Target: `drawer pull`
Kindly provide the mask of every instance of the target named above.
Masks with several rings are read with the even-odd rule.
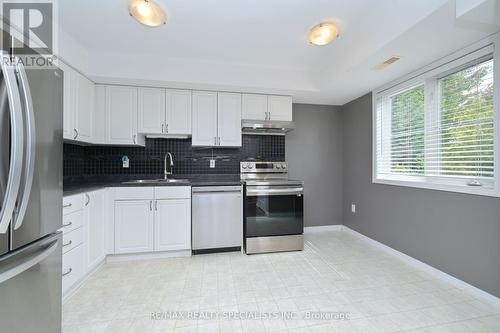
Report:
[[[69,270],[67,272],[63,273],[62,274],[63,277],[71,273],[72,272],[72,268],[69,268]]]
[[[69,223],[63,224],[62,227],[68,227],[72,225],[74,223],[70,222]]]
[[[68,246],[72,244],[72,240],[71,239],[68,243],[61,245],[64,247]]]
[[[68,203],[70,204],[63,205],[63,208],[68,208],[72,206],[72,203]]]

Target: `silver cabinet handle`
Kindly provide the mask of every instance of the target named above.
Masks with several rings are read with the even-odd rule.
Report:
[[[1,267],[5,264],[0,263],[0,284],[20,274],[34,266],[44,260],[55,251],[58,245],[58,238],[49,244],[39,245],[35,245],[40,249],[36,249],[34,246],[32,250],[31,249],[22,252],[18,255],[23,257],[16,260],[16,265],[9,264],[7,260],[5,267]]]
[[[69,270],[67,272],[63,273],[62,274],[63,277],[70,274],[72,272],[72,268],[69,268]]]
[[[158,209],[158,202],[159,201],[155,200],[155,211],[159,210]]]
[[[77,139],[78,135],[79,134],[77,129],[75,127],[74,130],[74,139]]]
[[[86,193],[85,192],[86,201],[85,206],[88,206],[90,202],[90,196]]]
[[[150,211],[154,210],[153,209],[153,202],[151,199],[150,204]]]
[[[63,205],[63,208],[68,208],[72,206],[72,203],[68,203],[70,204]]]
[[[68,227],[72,225],[74,223],[70,222],[69,223],[63,224],[62,227]]]
[[[165,125],[163,124],[161,124],[161,132],[164,133],[164,129]]]
[[[215,135],[214,140],[214,145],[217,145],[217,138]]]
[[[13,65],[10,64],[10,55],[6,52],[0,51],[0,65],[6,85],[2,85],[0,93],[0,107],[9,107],[10,117],[10,164],[7,178],[1,181],[6,184],[2,197],[0,215],[0,234],[5,233],[7,230],[13,215],[21,183],[24,152],[24,131],[22,106]]]
[[[221,140],[219,135],[218,140],[218,144],[220,147],[221,143]]]
[[[72,240],[69,241],[69,242],[62,245],[64,247],[68,246],[72,244]]]
[[[133,137],[133,143],[136,144],[136,134],[134,134]]]
[[[166,124],[166,133],[170,132],[169,131],[169,124]]]
[[[23,169],[25,182],[20,192],[17,202],[20,204],[14,217],[14,230],[18,229],[22,225],[27,208],[33,181],[34,175],[36,148],[36,140],[35,123],[31,93],[25,69],[22,63],[16,59],[18,79],[20,83],[20,91],[23,97],[24,105],[24,113],[26,125],[25,131],[26,137],[25,164],[24,171]]]

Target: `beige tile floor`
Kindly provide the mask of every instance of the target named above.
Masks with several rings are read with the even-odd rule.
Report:
[[[398,259],[387,255],[371,245],[343,231],[306,234],[306,250],[298,252],[247,256],[239,253],[207,255],[147,261],[104,264],[63,307],[63,332],[262,332],[500,332],[500,310],[458,289],[409,266]],[[184,311],[184,315],[192,314],[219,315],[219,319],[195,318],[165,318],[171,311]],[[310,319],[304,316],[319,313],[325,316],[347,315],[348,319]],[[244,316],[273,315],[273,319],[236,319],[237,314]],[[152,311],[164,317],[151,320]],[[280,318],[280,311],[295,318]],[[223,318],[224,315],[232,315],[232,319]]]

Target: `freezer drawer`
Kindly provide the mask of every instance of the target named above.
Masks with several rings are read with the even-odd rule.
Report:
[[[192,247],[194,251],[201,250],[233,248],[237,248],[242,246],[243,238],[243,198],[241,186],[216,186],[212,187],[194,187],[192,197]]]
[[[12,333],[57,333],[61,332],[61,233],[57,233],[48,236],[30,245],[0,258],[0,300],[2,300],[2,307],[0,313],[0,331]]]

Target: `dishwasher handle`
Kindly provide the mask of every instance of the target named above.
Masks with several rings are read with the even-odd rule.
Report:
[[[192,190],[193,193],[231,193],[229,192],[238,193],[242,193],[242,186],[207,186],[205,187],[193,187]]]

